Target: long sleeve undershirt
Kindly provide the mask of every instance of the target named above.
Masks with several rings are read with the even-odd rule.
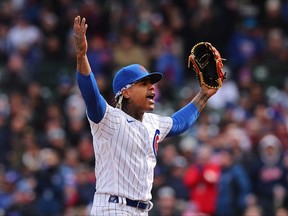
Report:
[[[173,122],[172,127],[170,131],[166,137],[178,135],[182,133],[188,129],[189,127],[193,125],[193,124],[199,116],[199,113],[197,108],[193,102],[191,102],[173,114],[171,118],[172,118]]]
[[[77,70],[76,75],[76,79],[80,90],[85,102],[87,109],[87,114],[88,116],[93,122],[98,123],[101,121],[104,116],[106,108],[107,105],[105,100],[102,95],[101,95],[93,73],[92,72],[87,76],[80,74]]]

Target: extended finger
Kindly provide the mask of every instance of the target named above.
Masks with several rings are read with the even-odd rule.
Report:
[[[78,24],[79,26],[80,22],[80,16],[79,15],[75,17],[74,21],[74,25],[77,25]]]
[[[78,17],[75,17],[74,22],[74,26],[73,27],[75,32],[79,31],[80,21],[80,16],[76,16]]]
[[[86,20],[85,18],[82,18],[81,24],[81,28],[82,26],[84,29]]]
[[[88,27],[88,24],[85,24],[84,29],[84,33],[85,35]]]

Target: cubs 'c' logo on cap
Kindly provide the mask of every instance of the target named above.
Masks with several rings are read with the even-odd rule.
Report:
[[[148,71],[141,65],[140,66],[140,70],[146,72]]]
[[[157,156],[158,149],[159,139],[160,131],[157,129],[155,132],[155,134],[153,140],[153,149],[155,157]]]

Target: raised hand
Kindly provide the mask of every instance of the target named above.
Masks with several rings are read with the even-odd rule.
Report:
[[[86,36],[86,33],[88,26],[85,22],[86,22],[86,19],[84,18],[81,19],[81,18],[79,15],[75,17],[74,22],[74,27],[73,25],[74,33],[74,43],[76,52],[76,56],[81,58],[82,57],[86,54],[88,47]]]

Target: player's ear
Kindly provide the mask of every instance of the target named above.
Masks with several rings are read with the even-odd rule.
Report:
[[[129,99],[130,97],[130,93],[129,89],[124,89],[123,91],[122,89],[122,94],[124,98]]]

